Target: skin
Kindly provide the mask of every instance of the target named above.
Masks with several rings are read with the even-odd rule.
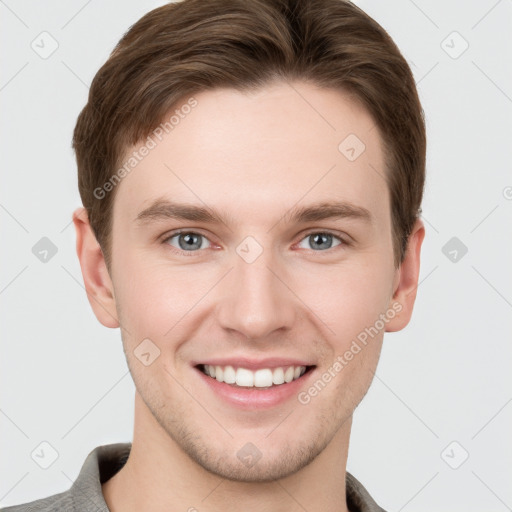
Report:
[[[379,359],[384,332],[403,330],[411,318],[418,282],[421,246],[426,229],[418,219],[409,240],[407,255],[399,269],[394,269],[389,194],[383,178],[384,167],[380,136],[369,113],[350,95],[300,82],[289,84],[278,82],[250,94],[222,88],[194,95],[199,104],[118,184],[113,213],[113,262],[110,274],[82,207],[74,212],[78,254],[89,301],[99,322],[110,328],[121,327],[124,351],[136,387],[134,434],[131,454],[125,466],[101,487],[110,511],[226,510],[234,501],[242,511],[289,511],[300,510],[346,511],[345,476],[352,414],[368,390]],[[313,362],[318,378],[350,347],[356,336],[396,303],[403,309],[305,406],[295,398],[271,409],[242,411],[224,402],[203,383],[190,362],[215,357],[295,357]],[[138,226],[134,218],[155,199],[163,197],[221,211],[235,222],[217,225],[168,219]],[[347,218],[322,220],[299,225],[282,219],[293,206],[305,206],[324,200],[348,201],[371,211],[373,224]],[[164,241],[179,227],[201,234],[202,248],[180,252],[179,237]],[[366,150],[352,163],[337,148],[350,132],[365,142]],[[235,250],[246,236],[254,237],[264,251],[253,263],[247,263]],[[147,337],[160,349],[160,356],[149,366],[142,365],[133,351]],[[249,441],[262,453],[261,459],[249,469],[235,455]],[[332,237],[321,251],[308,236],[327,231],[352,242],[349,246]]]

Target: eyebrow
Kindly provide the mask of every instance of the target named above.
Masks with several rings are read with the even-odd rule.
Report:
[[[142,225],[155,221],[171,219],[192,221],[213,224],[235,224],[233,217],[202,206],[184,203],[179,203],[165,199],[157,199],[152,204],[137,215],[135,222]],[[369,209],[344,201],[325,201],[302,207],[292,207],[281,219],[287,223],[304,223],[332,219],[338,219],[347,218],[361,221],[372,225],[373,217]]]

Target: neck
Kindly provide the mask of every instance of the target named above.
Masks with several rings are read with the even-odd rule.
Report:
[[[248,512],[257,512],[269,510],[277,512],[302,512],[306,510],[321,510],[325,512],[347,512],[345,478],[351,420],[345,422],[322,452],[310,463],[298,471],[286,477],[268,482],[244,482],[228,480],[206,470],[184,452],[181,448],[162,428],[147,409],[140,396],[136,392],[134,437],[129,457],[122,469],[101,486],[108,507],[111,512],[129,512],[143,510],[150,512],[177,510],[192,512],[211,512],[229,509],[235,502],[238,508]]]

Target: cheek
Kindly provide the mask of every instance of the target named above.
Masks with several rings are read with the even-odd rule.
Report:
[[[127,329],[137,340],[133,339],[131,343],[135,343],[147,337],[160,344],[168,343],[172,337],[177,337],[182,332],[186,325],[187,315],[193,315],[196,311],[195,307],[211,286],[205,278],[204,274],[201,276],[188,270],[184,266],[171,269],[166,264],[149,264],[147,259],[142,256],[138,258],[124,258],[118,268],[118,276],[116,290],[116,300],[119,304],[122,313],[120,320]]]
[[[301,281],[300,288],[295,288],[303,301],[328,328],[326,332],[333,345],[338,345],[340,349],[354,338],[367,327],[374,325],[380,314],[385,312],[389,302],[389,289],[392,276],[382,263],[375,260],[371,263],[365,263],[332,269],[325,273],[320,272]]]

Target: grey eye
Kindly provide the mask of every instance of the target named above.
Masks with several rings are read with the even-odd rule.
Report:
[[[166,240],[169,244],[178,249],[185,251],[194,251],[197,249],[201,249],[205,248],[202,242],[207,240],[205,236],[198,233],[190,232],[182,232],[171,236]],[[174,245],[171,241],[176,238],[178,242],[178,246]]]
[[[301,243],[301,244],[305,241],[310,242],[310,247],[314,250],[326,250],[341,244],[341,239],[333,234],[321,232],[313,233],[306,236]],[[336,239],[340,241],[333,245],[333,240],[337,240]],[[307,249],[309,247],[304,247]]]

